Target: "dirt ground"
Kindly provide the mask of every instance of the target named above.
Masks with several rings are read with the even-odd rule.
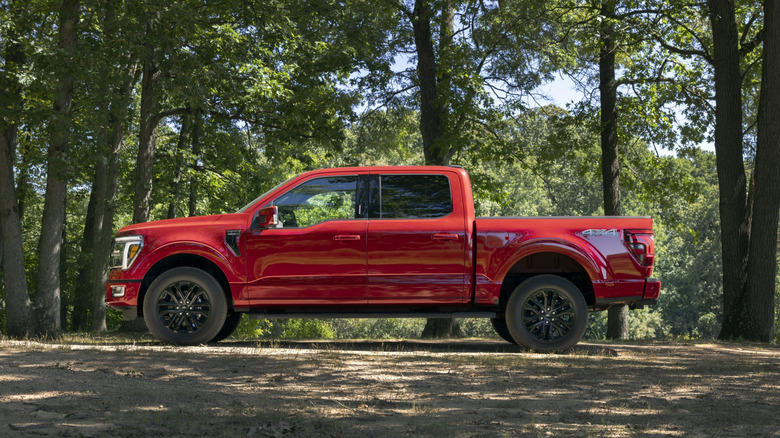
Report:
[[[316,342],[228,342],[202,347],[167,347],[151,341],[87,343],[46,343],[0,340],[0,436],[238,436],[245,437],[349,436],[780,436],[780,349],[732,344],[582,344],[568,354],[547,355],[522,352],[507,343],[491,340]]]

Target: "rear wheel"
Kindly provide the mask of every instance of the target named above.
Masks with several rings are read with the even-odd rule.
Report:
[[[161,342],[186,345],[195,345],[209,342],[217,336],[225,325],[227,312],[227,302],[221,286],[211,275],[199,269],[188,267],[180,267],[169,270],[158,277],[150,286],[145,297],[143,306],[145,322],[151,333]]]
[[[585,333],[587,322],[587,305],[582,294],[576,286],[565,278],[553,275],[540,275],[527,279],[514,290],[507,303],[506,316],[507,327],[513,338],[520,346],[533,350],[543,352],[564,351],[576,345]]]

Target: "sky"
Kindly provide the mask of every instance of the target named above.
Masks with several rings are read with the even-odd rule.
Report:
[[[566,108],[566,105],[574,102],[578,102],[584,99],[583,93],[576,89],[575,83],[567,76],[563,75],[558,75],[554,81],[539,87],[535,90],[540,93],[549,96],[550,102],[562,108]],[[705,142],[698,145],[701,149],[714,152],[714,144],[711,142]],[[666,148],[659,148],[658,152],[662,155],[674,155],[674,151]],[[682,118],[683,116],[681,112],[678,112],[678,117]]]

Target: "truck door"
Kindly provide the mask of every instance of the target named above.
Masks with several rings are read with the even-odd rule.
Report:
[[[298,305],[365,304],[367,296],[366,263],[367,209],[362,201],[364,190],[358,190],[359,181],[365,181],[366,175],[339,175],[317,177],[303,182],[267,204],[278,206],[280,224],[277,228],[247,231],[247,258],[248,294],[253,305]]]
[[[464,302],[468,273],[466,267],[466,233],[461,196],[452,197],[452,184],[459,188],[460,182],[456,175],[415,173],[409,174],[383,174],[371,175],[370,184],[367,260],[368,267],[369,303],[373,305],[389,304],[454,304]]]

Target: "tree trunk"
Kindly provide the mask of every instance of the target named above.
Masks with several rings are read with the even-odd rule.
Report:
[[[0,118],[0,236],[5,253],[2,263],[5,297],[7,333],[14,337],[26,337],[34,332],[34,323],[26,280],[21,221],[14,177],[14,167],[17,147],[18,115],[2,114]],[[15,33],[15,23],[8,27],[5,50],[5,64],[0,76],[0,90],[11,108],[22,108],[22,86],[16,79],[19,68],[26,63],[25,53],[18,37]]]
[[[99,193],[100,181],[99,183],[100,173],[98,169],[93,180],[82,236],[80,252],[78,259],[78,271],[76,275],[75,289],[73,293],[73,309],[71,321],[71,329],[77,331],[84,331],[89,327],[92,292],[90,286],[91,269],[93,265],[94,235],[94,225],[96,220],[97,210],[98,198],[105,195]],[[96,162],[97,167],[102,161],[99,157]]]
[[[418,63],[417,70],[420,89],[420,127],[426,165],[448,165],[451,158],[451,150],[445,140],[446,122],[449,113],[450,75],[440,71],[435,52],[431,24],[435,14],[427,0],[416,0],[411,19]],[[460,329],[455,319],[428,319],[421,336],[425,338],[438,338],[451,337],[460,335]],[[444,54],[450,53],[454,21],[454,9],[448,0],[443,6],[440,24],[439,53]]]
[[[437,77],[438,70],[432,35],[432,28],[431,24],[434,12],[427,0],[415,0],[412,23],[418,64],[417,69],[420,92],[420,127],[426,164],[433,165],[448,165],[450,158],[446,152],[446,147],[438,142],[444,134],[444,116],[441,112],[441,108],[438,103],[440,97],[438,88]]]
[[[28,196],[34,190],[30,187],[29,176],[31,166],[30,161],[30,146],[20,148],[19,153],[21,161],[17,169],[18,174],[16,186],[16,190],[19,207],[19,217],[21,222],[23,223],[26,210]]]
[[[615,55],[617,48],[615,25],[615,0],[606,0],[602,2],[601,14],[604,18],[600,27],[600,35],[602,46],[599,57],[601,142],[602,159],[601,160],[604,213],[609,216],[618,216],[622,214],[619,174],[620,170],[618,147],[617,122],[617,83],[615,75]],[[608,320],[606,338],[611,339],[628,339],[628,308],[623,305],[613,307],[608,310]]]
[[[191,217],[196,216],[197,212],[197,201],[198,183],[197,162],[200,155],[200,135],[202,123],[202,116],[198,111],[195,114],[196,119],[194,123],[192,138],[192,152],[194,160],[191,166],[192,170],[190,177],[189,195],[188,204],[188,216]]]
[[[157,110],[158,102],[158,87],[160,79],[160,63],[158,57],[159,49],[155,44],[153,36],[156,25],[160,18],[160,11],[153,11],[147,24],[146,51],[143,64],[143,72],[140,111],[139,134],[139,147],[136,164],[133,223],[147,222],[149,218],[153,178],[153,169],[156,127],[158,122]]]
[[[116,92],[110,92],[114,99],[107,99],[108,115],[101,139],[103,144],[99,154],[99,162],[96,166],[96,190],[100,195],[96,207],[97,215],[94,225],[93,234],[94,238],[92,274],[92,302],[90,331],[100,333],[107,331],[106,317],[105,284],[107,280],[108,265],[113,233],[114,210],[118,176],[119,157],[124,136],[124,126],[131,97],[131,92],[136,82],[137,63],[130,53],[123,55],[124,67],[120,84]],[[106,44],[117,44],[115,4],[108,2],[105,6],[104,28]]]
[[[106,169],[105,182],[104,201],[100,202],[98,208],[102,208],[102,222],[95,222],[95,243],[93,273],[93,298],[91,331],[100,333],[106,331],[106,315],[105,284],[107,280],[108,263],[111,247],[115,209],[115,204],[118,181],[119,158],[124,134],[124,126],[132,90],[136,81],[137,63],[132,61],[128,55],[128,62],[125,72],[124,81],[119,90],[117,98],[111,105],[109,116],[110,141],[107,145]]]
[[[108,263],[111,247],[118,175],[119,156],[121,150],[124,127],[124,105],[132,87],[135,65],[130,66],[129,79],[126,83],[119,101],[123,106],[123,110],[119,111],[112,109],[109,122],[111,134],[108,145],[109,149],[106,164],[100,166],[98,171],[104,173],[100,179],[102,186],[98,190],[104,196],[97,208],[103,211],[100,220],[96,220],[94,227],[95,245],[94,250],[92,288],[92,310],[91,331],[99,333],[106,331],[106,317],[105,284],[107,280]]]
[[[49,150],[47,156],[47,179],[39,247],[39,264],[37,290],[35,297],[37,332],[41,334],[57,334],[61,331],[60,316],[61,295],[60,270],[61,252],[67,190],[67,157],[71,119],[71,106],[75,79],[72,70],[73,57],[77,37],[76,26],[78,22],[79,8],[79,0],[63,0],[59,14],[59,47],[65,52],[65,65],[71,65],[70,69],[63,73],[57,87],[57,96],[54,101]]]
[[[174,158],[176,166],[176,173],[171,183],[169,207],[167,213],[167,218],[172,219],[176,217],[176,205],[178,204],[179,200],[181,181],[183,174],[183,169],[185,164],[182,155],[187,143],[188,137],[191,129],[190,128],[192,117],[188,115],[183,115],[182,117],[180,133],[175,152]]]
[[[753,203],[747,269],[747,281],[743,308],[746,312],[739,318],[741,322],[739,336],[747,340],[765,342],[772,342],[775,337],[774,321],[775,317],[775,294],[777,269],[778,223],[780,209],[780,107],[780,0],[766,0],[764,8],[764,24],[763,35],[764,41],[762,75],[757,125],[757,144],[755,160],[753,199],[759,201]]]
[[[744,313],[743,294],[746,282],[746,269],[750,223],[747,201],[747,182],[743,159],[742,111],[740,57],[738,48],[739,36],[735,16],[735,6],[733,0],[708,0],[713,40],[713,57],[715,97],[715,147],[720,200],[719,205],[723,272],[724,320],[720,336],[721,340],[741,337],[740,327]]]

